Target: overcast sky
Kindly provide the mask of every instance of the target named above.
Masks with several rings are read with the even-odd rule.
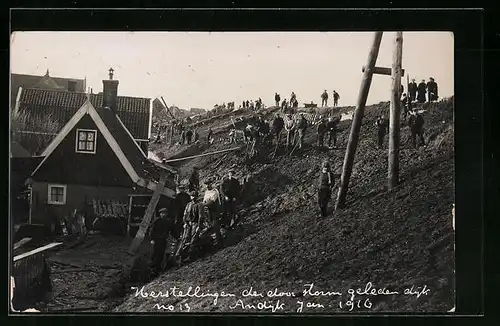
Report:
[[[176,105],[182,108],[196,107],[210,109],[216,104],[233,101],[237,107],[244,100],[254,100],[261,97],[266,105],[273,105],[275,91],[288,100],[292,91],[296,92],[299,103],[310,102],[321,103],[320,94],[326,89],[330,95],[334,89],[340,94],[340,105],[355,105],[362,77],[361,67],[365,65],[373,37],[374,32],[300,32],[241,32],[235,33],[179,32],[18,32],[11,37],[11,73],[42,75],[49,69],[51,76],[87,79],[87,86],[92,88],[95,93],[102,91],[102,80],[108,78],[107,71],[111,66],[115,71],[115,79],[119,80],[119,95],[155,98],[162,95],[168,105]],[[439,86],[440,97],[454,95],[454,63],[453,34],[449,32],[403,32],[403,68],[418,81],[434,77]],[[377,76],[373,78],[367,104],[390,100],[391,76]],[[376,66],[391,67],[394,33],[384,33]],[[406,90],[406,75],[403,80]]]

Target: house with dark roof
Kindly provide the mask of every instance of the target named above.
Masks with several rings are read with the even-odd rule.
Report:
[[[41,76],[11,73],[11,91],[10,106],[12,110],[16,101],[16,96],[20,87],[24,88],[50,89],[54,89],[78,92],[86,92],[86,79],[55,77],[50,76],[48,69],[45,75]]]
[[[29,120],[24,123],[24,130],[14,131],[23,135],[35,137],[41,135],[54,137],[63,127],[69,121],[88,99],[93,107],[102,107],[104,100],[104,94],[113,93],[114,109],[120,119],[144,153],[147,153],[151,130],[152,114],[152,101],[148,98],[143,98],[122,96],[118,96],[118,80],[112,80],[111,84],[106,84],[110,89],[98,94],[88,94],[84,92],[72,91],[68,91],[64,89],[28,88],[19,88],[16,98],[16,103],[14,109],[15,113],[23,114]],[[49,119],[57,125],[57,132],[51,131],[49,136],[46,130],[40,130],[40,121],[44,121],[44,119]]]
[[[98,100],[90,94],[86,96],[82,104],[68,120],[57,135],[43,152],[40,164],[35,168],[27,182],[31,187],[31,198],[30,219],[31,223],[46,223],[47,219],[62,218],[69,215],[74,209],[87,210],[89,203],[106,201],[114,203],[127,204],[131,194],[152,194],[162,174],[168,176],[162,194],[168,203],[175,195],[177,172],[174,168],[149,160],[120,116],[119,105],[128,102],[117,97],[117,81],[112,79],[112,73],[109,80],[103,80],[104,88],[103,95]],[[130,107],[124,105],[122,110]]]

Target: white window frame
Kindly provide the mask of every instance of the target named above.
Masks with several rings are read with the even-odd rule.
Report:
[[[89,154],[94,154],[96,153],[97,143],[97,130],[91,129],[77,129],[76,131],[75,150],[76,153]],[[94,133],[94,147],[93,151],[78,150],[79,136],[80,132],[90,132]]]
[[[66,203],[67,187],[66,185],[58,184],[49,184],[48,187],[48,195],[47,200],[48,204],[57,205],[65,205]],[[51,194],[51,189],[56,187],[59,188],[63,188],[63,201],[61,202],[56,201],[52,201]]]

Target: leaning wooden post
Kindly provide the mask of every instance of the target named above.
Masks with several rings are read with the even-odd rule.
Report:
[[[396,34],[394,47],[392,69],[392,93],[390,107],[389,143],[388,168],[388,189],[390,190],[399,184],[399,157],[400,135],[400,119],[401,95],[401,78],[402,56],[402,47],[403,39],[402,32],[397,32]]]
[[[372,46],[368,56],[368,60],[364,72],[355,112],[351,127],[346,153],[344,159],[341,181],[336,204],[335,209],[342,208],[345,206],[345,202],[354,159],[360,132],[361,124],[373,74],[373,69],[375,66],[378,55],[383,32],[375,32]]]

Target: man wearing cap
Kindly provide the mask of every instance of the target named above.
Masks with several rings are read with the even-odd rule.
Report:
[[[234,220],[234,216],[235,204],[237,198],[240,190],[240,184],[238,180],[233,177],[234,169],[230,168],[227,175],[224,179],[221,186],[221,192],[223,200],[223,204],[222,206],[223,212],[222,227],[229,227],[233,224]]]
[[[186,243],[190,245],[194,244],[198,238],[201,230],[204,228],[204,221],[203,217],[201,204],[197,202],[195,197],[196,193],[191,191],[189,194],[189,201],[186,206],[184,210],[183,217],[183,233],[181,243],[177,251],[176,256],[178,256],[180,252]]]
[[[423,80],[418,84],[417,89],[418,94],[417,95],[417,99],[419,103],[425,103],[426,101],[426,94],[427,86],[425,82],[425,80]]]
[[[333,148],[337,147],[336,146],[337,136],[337,126],[340,119],[329,117],[326,126],[326,130],[328,134],[328,147],[331,148],[332,146],[332,139],[333,141]]]
[[[434,78],[430,77],[430,81],[427,84],[428,98],[428,102],[435,101],[437,101],[438,97],[438,86],[436,82],[435,83]]]
[[[220,224],[219,220],[220,216],[220,209],[222,206],[222,204],[220,196],[220,192],[215,188],[213,186],[214,181],[213,178],[210,178],[205,181],[206,189],[203,200],[203,204],[205,208],[208,212],[210,222],[214,229],[216,236],[217,241],[219,245],[222,243],[222,238],[220,228]]]
[[[318,197],[318,206],[319,204],[321,214],[320,215],[321,218],[327,217],[328,213],[328,203],[331,198],[332,190],[334,183],[334,179],[332,174],[329,162],[326,160],[322,163],[320,176],[319,180]]]
[[[322,118],[318,124],[317,129],[318,136],[317,134],[317,146],[321,148],[324,146],[324,136],[326,132],[327,128],[326,124],[324,120]]]
[[[415,81],[415,79],[412,79],[410,83],[408,85],[408,91],[409,97],[411,102],[415,101],[417,92],[417,85]]]
[[[298,141],[298,148],[301,149],[302,149],[304,139],[307,127],[307,121],[304,116],[301,112],[297,123]]]
[[[383,144],[385,136],[388,131],[389,127],[389,120],[385,119],[384,115],[381,115],[377,120],[375,124],[377,127],[378,144],[379,148],[383,148]]]
[[[423,130],[424,120],[422,116],[415,110],[413,110],[409,118],[408,123],[411,133],[411,139],[413,148],[416,148],[417,144],[416,143],[416,138],[418,135],[419,141],[419,146],[424,146],[425,144],[424,138],[423,135]]]
[[[162,265],[165,258],[168,260],[169,255],[166,251],[167,247],[167,239],[170,234],[175,238],[176,236],[173,231],[174,227],[173,219],[168,216],[166,207],[159,210],[159,216],[153,223],[151,227],[150,232],[151,245],[153,246],[152,263],[153,274],[158,274],[162,269]]]
[[[334,107],[337,107],[338,105],[338,101],[340,98],[340,96],[336,91],[335,89],[333,92],[334,103]]]

